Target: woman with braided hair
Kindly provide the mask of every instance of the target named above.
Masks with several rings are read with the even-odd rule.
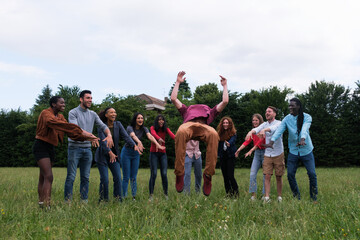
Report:
[[[315,170],[315,160],[313,154],[313,145],[309,133],[309,129],[313,118],[308,114],[303,112],[302,104],[298,98],[292,98],[289,103],[289,109],[290,113],[283,120],[271,139],[271,143],[266,146],[271,147],[274,141],[281,136],[287,127],[289,136],[288,141],[289,150],[287,166],[288,174],[288,180],[294,197],[300,198],[300,193],[295,176],[298,166],[299,160],[302,161],[307,171],[309,177],[310,187],[310,196],[313,201],[316,202],[318,193],[317,184],[317,178]]]

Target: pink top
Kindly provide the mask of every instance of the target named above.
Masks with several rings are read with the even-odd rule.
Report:
[[[215,117],[220,113],[216,110],[217,104],[215,107],[211,108],[206,105],[201,104],[191,105],[187,107],[185,104],[182,104],[181,108],[178,109],[182,116],[184,120],[184,123],[194,120],[197,118],[203,118],[208,126],[213,120],[214,122]]]
[[[191,158],[193,158],[194,154],[197,160],[200,156],[201,158],[201,153],[199,149],[199,141],[193,140],[191,140],[187,142],[186,149],[186,154]]]
[[[150,131],[150,132],[157,141],[160,137],[161,138],[165,141],[165,138],[166,134],[170,134],[169,135],[173,140],[175,137],[175,136],[168,127],[167,129],[166,127],[166,132],[165,132],[160,129],[157,133],[155,130],[154,126],[151,126]],[[155,152],[159,152],[166,153],[166,149],[163,150],[159,149],[156,151],[156,145],[153,143],[151,143],[150,152]],[[163,143],[162,146],[165,146],[165,143]]]
[[[254,146],[256,146],[260,149],[266,149],[261,145],[264,144],[265,144],[265,138],[260,139],[256,134],[252,134],[252,138],[250,138],[242,144],[242,145],[246,146],[250,144],[251,140],[252,141],[254,142]]]

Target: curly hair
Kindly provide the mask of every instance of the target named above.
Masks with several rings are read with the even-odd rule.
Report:
[[[59,102],[57,101],[63,97],[58,96],[54,96],[52,97],[51,97],[49,101],[50,107],[53,107],[52,103],[53,104],[57,104],[55,103]]]
[[[217,127],[217,132],[220,138],[220,141],[228,140],[231,137],[236,134],[236,129],[234,125],[233,120],[228,116],[224,116],[220,121]],[[229,127],[226,131],[223,127],[223,124],[224,120],[228,120],[229,123]]]

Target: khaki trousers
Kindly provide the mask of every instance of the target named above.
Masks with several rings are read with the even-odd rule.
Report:
[[[176,156],[175,163],[175,175],[180,176],[184,175],[184,169],[186,150],[186,145],[189,140],[199,140],[204,142],[207,144],[206,159],[204,174],[211,176],[215,174],[215,170],[217,159],[219,137],[215,129],[205,124],[196,122],[188,122],[181,125],[178,130],[175,137],[175,152]]]

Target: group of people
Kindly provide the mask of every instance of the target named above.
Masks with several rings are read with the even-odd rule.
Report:
[[[144,126],[144,116],[140,113],[135,113],[129,126],[125,129],[121,122],[116,120],[116,110],[109,106],[98,114],[89,109],[92,103],[92,92],[86,89],[80,93],[80,105],[69,112],[69,123],[61,113],[65,108],[65,100],[59,96],[55,96],[50,99],[50,107],[42,111],[38,119],[33,153],[40,169],[38,189],[39,206],[50,208],[51,188],[53,179],[52,166],[55,160],[55,152],[54,147],[58,145],[59,139],[62,143],[65,132],[68,136],[68,154],[67,175],[64,188],[64,200],[71,202],[73,194],[73,184],[76,177],[77,167],[80,167],[80,197],[83,202],[88,202],[89,178],[93,158],[91,147],[97,147],[95,157],[100,176],[99,201],[109,201],[109,185],[108,168],[113,176],[114,187],[113,192],[114,198],[120,201],[127,196],[129,181],[133,200],[136,200],[137,186],[136,179],[140,161],[140,156],[144,150],[142,140],[146,137],[151,141],[150,158],[149,200],[153,199],[154,187],[159,165],[164,195],[168,200],[167,158],[165,146],[165,140],[166,134],[175,141],[175,161],[176,191],[190,193],[191,168],[194,164],[195,182],[195,191],[200,193],[202,177],[203,181],[202,191],[204,195],[209,196],[211,192],[212,181],[218,157],[220,161],[226,194],[231,197],[238,197],[239,191],[234,174],[235,159],[241,150],[253,141],[254,146],[244,157],[250,156],[255,151],[251,167],[249,192],[252,200],[256,200],[257,184],[256,177],[259,169],[263,165],[263,198],[265,202],[270,202],[270,180],[275,168],[277,187],[278,201],[282,201],[282,178],[285,168],[284,153],[282,139],[282,134],[287,128],[289,133],[288,180],[294,196],[300,199],[300,194],[295,177],[299,160],[303,162],[308,172],[310,183],[310,195],[312,200],[317,201],[317,180],[315,170],[315,161],[312,152],[313,147],[309,133],[311,122],[311,116],[302,111],[301,102],[296,98],[291,99],[289,105],[290,114],[281,121],[275,119],[277,111],[275,107],[269,106],[266,110],[266,123],[260,114],[254,114],[252,118],[253,127],[246,136],[244,143],[237,150],[235,144],[237,138],[235,125],[231,117],[222,117],[216,130],[209,126],[225,108],[229,100],[227,85],[227,79],[220,75],[220,81],[223,88],[222,101],[211,109],[208,105],[199,104],[186,106],[177,97],[180,84],[185,81],[185,72],[181,71],[178,75],[171,96],[171,100],[180,113],[184,120],[175,134],[167,127],[165,117],[160,114],[156,117],[153,126],[149,129]],[[203,141],[207,144],[205,167],[202,174],[202,162],[199,141]],[[119,145],[120,137],[126,142],[120,152]],[[92,135],[94,124],[98,130],[98,136]]]

